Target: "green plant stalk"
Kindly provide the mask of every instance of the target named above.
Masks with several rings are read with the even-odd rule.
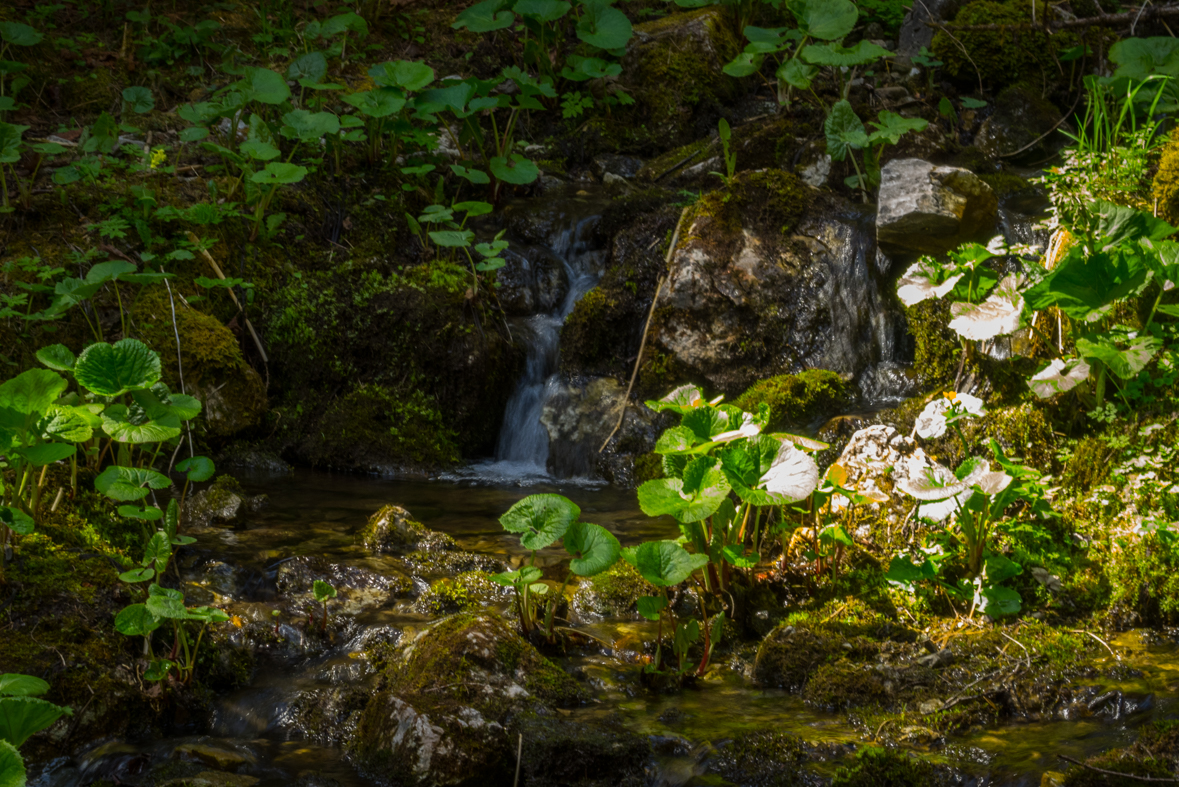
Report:
[[[551,642],[553,637],[553,621],[556,608],[564,596],[566,587],[574,574],[570,571],[563,582],[558,593],[547,605],[546,609],[545,630],[547,639]]]

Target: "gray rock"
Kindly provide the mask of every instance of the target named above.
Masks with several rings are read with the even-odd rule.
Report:
[[[922,47],[928,48],[931,44],[934,31],[927,23],[931,21],[944,22],[952,18],[963,3],[963,0],[923,0],[923,2],[914,2],[911,9],[906,16],[900,30],[897,52],[901,57],[910,58],[919,53]]]
[[[500,284],[497,296],[505,311],[510,315],[521,316],[551,312],[564,298],[567,287],[566,269],[561,260],[544,245],[514,244],[502,254],[505,264],[497,273],[497,280]]]
[[[457,549],[451,536],[431,530],[415,520],[407,509],[394,505],[386,505],[371,517],[360,535],[367,550],[377,553],[398,553],[419,550],[431,551]]]
[[[253,496],[246,494],[238,482],[230,476],[223,475],[218,477],[210,487],[187,497],[181,512],[183,526],[202,528],[214,525],[240,525],[247,514],[261,510],[265,505],[268,499],[266,495]]]
[[[605,180],[606,175],[613,175],[627,179],[635,177],[643,165],[643,161],[633,157],[614,154],[602,154],[594,158],[592,162],[592,172],[600,179]]]
[[[881,247],[925,253],[944,253],[963,242],[980,239],[994,228],[997,215],[998,201],[990,186],[969,170],[935,165],[919,159],[900,159],[891,161],[883,167],[877,218],[877,239]]]
[[[976,136],[975,145],[982,151],[991,157],[1008,156],[1020,151],[1014,159],[1026,162],[1041,160],[1054,153],[1067,143],[1067,138],[1061,132],[1051,133],[1061,117],[1060,111],[1037,91],[1021,86],[1013,86],[1002,91],[996,99],[994,113],[983,122]]]
[[[598,452],[618,421],[619,410],[626,387],[612,377],[592,378],[579,385],[566,385],[546,401],[541,420],[549,435],[550,445],[547,469],[558,477],[587,477],[597,473],[620,485],[633,481],[633,454],[652,449],[657,436],[653,424],[656,415],[639,403],[627,407],[622,426],[612,445],[626,444],[631,450],[626,452],[629,465],[624,460],[609,468],[604,460],[612,456],[619,456],[613,449],[609,455]]]

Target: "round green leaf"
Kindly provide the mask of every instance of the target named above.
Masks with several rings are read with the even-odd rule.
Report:
[[[641,543],[634,552],[635,566],[646,581],[658,587],[670,587],[685,581],[693,572],[708,564],[708,556],[692,554],[675,541],[663,540]]]
[[[9,696],[38,696],[47,692],[50,687],[48,683],[37,677],[14,673],[0,674],[0,695]]]
[[[250,181],[264,185],[290,184],[302,181],[308,173],[308,168],[284,162],[273,162],[266,165],[265,170],[253,173]]]
[[[182,599],[178,599],[170,596],[149,596],[145,605],[148,612],[158,618],[178,620],[190,619],[190,614]]]
[[[544,23],[554,22],[562,18],[568,13],[572,6],[563,0],[518,0],[511,9],[518,15],[532,18]]]
[[[324,602],[329,599],[337,597],[337,591],[332,585],[322,580],[315,580],[313,584],[313,593],[317,602]]]
[[[596,524],[576,522],[569,527],[563,538],[563,543],[568,553],[573,556],[569,569],[578,576],[592,576],[604,571],[614,564],[619,558],[621,550],[618,540],[606,529]]]
[[[17,453],[29,464],[36,467],[45,466],[66,459],[73,455],[77,449],[75,445],[71,444],[50,442],[51,443],[42,443],[29,447],[15,449]]]
[[[327,60],[323,52],[316,51],[304,54],[294,60],[287,69],[287,79],[297,82],[304,79],[311,83],[321,83],[327,73]]]
[[[800,29],[808,36],[827,41],[841,40],[851,32],[857,22],[859,14],[857,7],[851,0],[798,0],[788,6],[798,21]]]
[[[834,105],[824,124],[828,152],[832,159],[838,161],[844,160],[852,149],[863,149],[868,143],[868,137],[862,122],[856,114],[848,100],[841,100]]]
[[[34,46],[43,39],[43,35],[30,26],[25,24],[14,22],[0,22],[0,38],[11,44],[19,46]]]
[[[247,67],[245,77],[236,84],[247,101],[256,101],[268,104],[281,104],[290,97],[290,91],[283,76],[268,69],[256,67]]]
[[[18,535],[27,535],[33,532],[35,525],[34,520],[24,512],[17,508],[8,506],[0,506],[0,524],[7,527]]]
[[[132,584],[149,581],[155,578],[156,571],[148,566],[121,573],[119,576],[120,581]]]
[[[0,739],[0,787],[25,787],[27,783],[26,770],[21,756],[13,745]]]
[[[49,727],[63,715],[73,715],[71,710],[40,699],[25,696],[0,698],[0,739],[18,747],[34,734]]]
[[[146,604],[133,604],[123,609],[116,615],[114,624],[117,631],[127,636],[144,636],[149,634],[160,626],[161,620],[148,611]]]
[[[158,355],[137,339],[126,338],[113,345],[102,343],[92,344],[84,350],[75,365],[75,377],[81,385],[91,392],[103,396],[117,396],[132,390],[147,388],[159,381],[161,372]]]
[[[536,164],[519,154],[513,154],[508,157],[494,157],[489,160],[489,167],[492,173],[498,180],[515,185],[524,185],[534,182],[539,176],[539,169]]]
[[[134,423],[131,418],[128,409],[125,405],[111,405],[102,413],[103,431],[114,439],[122,443],[137,444],[161,442],[177,437],[181,434],[180,419],[173,414],[166,413],[155,419],[140,423]]]
[[[154,99],[149,88],[141,86],[134,86],[123,89],[122,96],[127,105],[137,114],[144,114],[151,111],[154,107]]]
[[[168,477],[152,469],[109,466],[95,480],[95,486],[98,491],[116,501],[129,502],[140,500],[148,495],[150,489],[162,489],[170,486]]]
[[[55,344],[39,349],[36,353],[37,359],[44,365],[56,371],[72,371],[76,362],[76,356],[65,345]]]
[[[577,37],[592,46],[608,50],[618,49],[626,46],[633,33],[632,25],[625,13],[607,4],[606,0],[591,0],[583,5],[585,11],[577,26]]]
[[[520,500],[499,519],[504,530],[521,535],[521,543],[530,550],[543,549],[562,537],[571,525],[579,519],[580,508],[563,496],[554,494],[536,494]]]
[[[510,27],[516,18],[510,11],[502,10],[509,4],[504,0],[484,0],[468,8],[459,14],[452,27],[456,29],[466,28],[475,33],[485,33]]]
[[[376,84],[383,87],[398,88],[412,92],[419,91],[434,81],[435,73],[433,69],[422,62],[414,61],[392,61],[379,64],[369,69],[368,73]]]
[[[214,475],[215,469],[213,461],[205,456],[193,456],[179,462],[176,466],[176,470],[185,474],[190,482],[199,483],[209,480]]]
[[[47,410],[45,418],[39,423],[39,428],[43,435],[58,440],[73,443],[85,442],[91,438],[93,433],[94,416],[84,408],[55,405],[51,405]],[[66,454],[60,458],[67,458],[71,454]]]

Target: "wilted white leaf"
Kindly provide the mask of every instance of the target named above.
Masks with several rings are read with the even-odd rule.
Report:
[[[1012,333],[1020,328],[1020,317],[1024,307],[1023,297],[1020,291],[1022,280],[1011,274],[1001,282],[986,300],[979,304],[961,303],[954,303],[951,308],[954,319],[949,323],[949,327],[963,337],[970,340],[981,341]]]
[[[747,413],[744,417],[743,423],[738,429],[724,432],[715,436],[712,441],[721,443],[728,442],[739,439],[756,437],[761,431],[761,425],[755,423],[751,415]]]
[[[898,481],[895,486],[906,494],[920,501],[938,501],[950,498],[970,488],[970,484],[965,480],[960,480],[955,477],[952,471],[942,465],[931,465],[923,475]]]
[[[922,261],[918,261],[905,271],[898,283],[897,296],[905,306],[912,306],[930,298],[942,298],[952,290],[963,274],[957,274],[950,277],[940,284],[935,283],[935,279],[938,273],[937,269]]]
[[[924,439],[935,439],[945,435],[947,424],[947,417],[950,407],[950,401],[943,397],[938,397],[927,404],[915,421],[916,434]]]
[[[807,497],[819,486],[819,470],[813,458],[789,441],[783,441],[771,466],[760,481],[759,486],[768,492],[788,497],[794,500],[801,500]]]
[[[985,494],[993,496],[1007,488],[1013,480],[1011,476],[1002,471],[984,473],[977,481],[977,485]]]
[[[1091,367],[1082,359],[1054,359],[1043,369],[1029,379],[1029,387],[1038,397],[1046,399],[1060,393],[1066,392],[1074,388],[1089,377]]]

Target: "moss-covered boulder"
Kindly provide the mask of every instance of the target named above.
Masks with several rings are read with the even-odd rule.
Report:
[[[649,783],[646,767],[651,756],[651,745],[647,736],[630,731],[618,723],[601,723],[568,719],[552,714],[526,716],[517,727],[525,742],[521,764],[522,782],[533,787],[641,787]]]
[[[770,408],[771,420],[768,428],[775,430],[813,424],[816,420],[833,416],[848,404],[849,394],[847,383],[841,376],[828,370],[814,369],[791,375],[782,375],[759,381],[750,387],[732,403],[749,412],[757,413],[761,404],[765,404]]]
[[[1025,85],[1012,85],[1001,92],[995,99],[993,113],[982,123],[974,142],[982,152],[994,158],[1005,157],[1020,151],[1020,161],[1040,161],[1054,152],[1068,140],[1062,133],[1052,134],[1061,118],[1061,111],[1041,95],[1041,90]]]
[[[1179,134],[1172,137],[1162,151],[1152,186],[1152,196],[1157,202],[1159,216],[1174,226],[1179,226]]]
[[[1032,5],[1021,0],[974,0],[963,5],[952,20],[953,26],[984,26],[984,29],[954,31],[953,35],[944,30],[938,31],[932,39],[932,50],[936,57],[944,62],[943,70],[964,86],[976,88],[980,79],[987,85],[1007,85],[1024,80],[1040,85],[1044,78],[1057,79],[1062,78],[1053,53],[1076,44],[1076,37],[1067,33],[1049,35],[1046,29],[1032,27]],[[1039,0],[1035,3],[1037,19],[1045,18],[1047,4]]]
[[[858,751],[855,762],[839,768],[832,782],[832,787],[875,787],[880,784],[892,787],[931,787],[958,783],[951,769],[932,765],[912,753],[888,748],[867,747]]]
[[[156,287],[146,289],[133,308],[135,322],[143,338],[160,356],[163,379],[174,392],[184,390],[202,400],[203,411],[194,424],[213,440],[222,441],[259,424],[267,406],[266,388],[261,376],[245,359],[238,336],[213,316],[190,307],[178,298],[175,304],[175,328],[172,321],[173,310],[166,291]],[[178,362],[176,338],[179,334],[180,353]]]
[[[386,505],[370,517],[360,534],[360,538],[365,548],[374,553],[400,553],[421,550],[430,551],[456,549],[455,541],[449,536],[429,529],[413,518],[409,511],[397,505]]]
[[[451,577],[443,577],[434,581],[426,592],[415,601],[415,608],[423,613],[437,616],[462,612],[476,612],[492,604],[504,603],[513,596],[512,589],[492,581],[486,571],[466,571]]]
[[[887,305],[878,295],[885,285],[872,283],[881,274],[871,262],[874,243],[864,217],[853,206],[806,186],[795,176],[775,169],[740,174],[727,186],[704,196],[692,209],[671,262],[670,275],[655,313],[644,368],[644,389],[661,388],[660,395],[681,382],[694,382],[735,397],[759,379],[818,367],[854,375],[879,359],[872,319],[888,322]]]
[[[592,620],[604,617],[638,617],[636,606],[639,597],[656,594],[657,589],[643,578],[634,567],[621,559],[607,570],[582,581],[575,592],[572,601],[573,609],[579,618]]]
[[[368,773],[401,784],[456,784],[508,780],[515,763],[514,736],[508,731],[516,715],[526,711],[539,712],[580,703],[585,696],[578,683],[524,640],[509,623],[497,615],[485,614],[457,614],[435,623],[396,649],[384,646],[368,655],[379,672],[378,690],[365,707],[349,747]]]
[[[237,480],[229,475],[223,474],[216,477],[211,485],[191,495],[185,500],[182,513],[182,522],[184,526],[202,528],[212,525],[239,526],[249,514],[263,508],[267,501],[267,495],[249,495]]]

